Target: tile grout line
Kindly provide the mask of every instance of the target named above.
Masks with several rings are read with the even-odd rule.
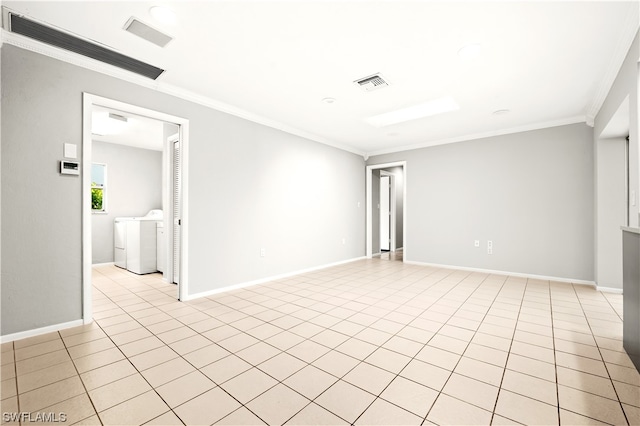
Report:
[[[518,315],[516,316],[515,323],[512,335],[510,340],[509,349],[507,352],[507,358],[506,358],[498,390],[491,417],[491,424],[496,415],[496,411],[501,392],[503,390],[502,386],[507,369],[507,367],[516,332],[519,319],[522,309],[522,304],[526,295],[526,289],[528,285],[529,280],[527,278],[524,283],[524,287],[522,290],[522,295],[520,300],[520,304],[518,310]],[[503,418],[505,416],[499,415]],[[505,282],[508,281],[508,277]]]
[[[596,346],[600,355],[602,364],[603,364],[614,392],[618,401],[617,401],[619,405],[628,426],[630,422],[621,400],[616,389],[610,374],[609,369],[605,361],[599,346],[595,338],[595,334],[593,334],[593,330],[590,322],[589,321],[582,302],[577,291],[576,292],[575,285],[571,284],[579,304],[584,313],[587,324],[596,344]],[[583,414],[580,414],[586,417],[590,417]],[[602,421],[597,419],[595,420]],[[606,299],[607,298],[603,296]]]

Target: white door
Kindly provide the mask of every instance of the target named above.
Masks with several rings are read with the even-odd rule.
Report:
[[[173,223],[173,276],[173,282],[179,285],[180,279],[180,251],[181,234],[180,230],[181,226],[181,175],[180,144],[179,140],[174,142],[173,147],[173,176],[172,180],[173,184],[172,195]]]
[[[390,212],[390,176],[381,176],[380,181],[380,247],[381,251],[390,251],[390,219],[391,221]]]

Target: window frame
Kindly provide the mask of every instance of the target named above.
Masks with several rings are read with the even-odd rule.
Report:
[[[108,214],[107,209],[107,163],[91,162],[91,190],[96,189],[102,189],[102,210],[94,209],[92,204],[91,209],[92,214]],[[93,166],[103,166],[103,182],[102,186],[93,183]]]

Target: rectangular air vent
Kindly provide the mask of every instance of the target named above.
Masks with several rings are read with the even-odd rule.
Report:
[[[173,38],[170,36],[163,33],[133,17],[131,17],[125,25],[124,29],[129,32],[142,38],[160,47],[165,47]]]
[[[354,82],[365,91],[371,91],[380,89],[388,86],[389,85],[383,78],[380,74],[376,74],[357,80]]]
[[[56,47],[82,55],[120,68],[156,80],[164,71],[164,70],[106,48],[97,44],[84,40],[72,35],[44,25],[15,14],[10,13],[10,31],[36,40]]]

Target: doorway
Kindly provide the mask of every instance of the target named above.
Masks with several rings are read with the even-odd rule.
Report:
[[[629,157],[628,153],[629,117],[629,97],[627,96],[621,103],[616,111],[595,141],[595,258],[595,280],[599,289],[605,289],[618,292],[622,291],[623,277],[623,259],[621,226],[629,226],[630,212],[633,211],[634,197],[629,188]]]
[[[163,214],[162,225],[166,243],[163,250],[166,255],[164,265],[164,278],[177,283],[176,296],[177,300],[184,300],[188,292],[188,264],[187,260],[188,214],[188,176],[187,172],[189,120],[83,92],[83,128],[82,157],[83,171],[82,178],[82,229],[83,251],[83,318],[85,323],[92,321],[92,201],[92,177],[90,171],[93,158],[92,115],[95,109],[112,110],[163,122],[178,131],[162,141],[162,202]]]
[[[407,224],[406,168],[406,161],[366,166],[366,194],[367,198],[366,235],[366,256],[370,258],[384,252],[392,253],[398,250],[402,250],[403,254],[401,258],[406,258],[406,249],[405,232]],[[381,190],[386,184],[388,189]]]

